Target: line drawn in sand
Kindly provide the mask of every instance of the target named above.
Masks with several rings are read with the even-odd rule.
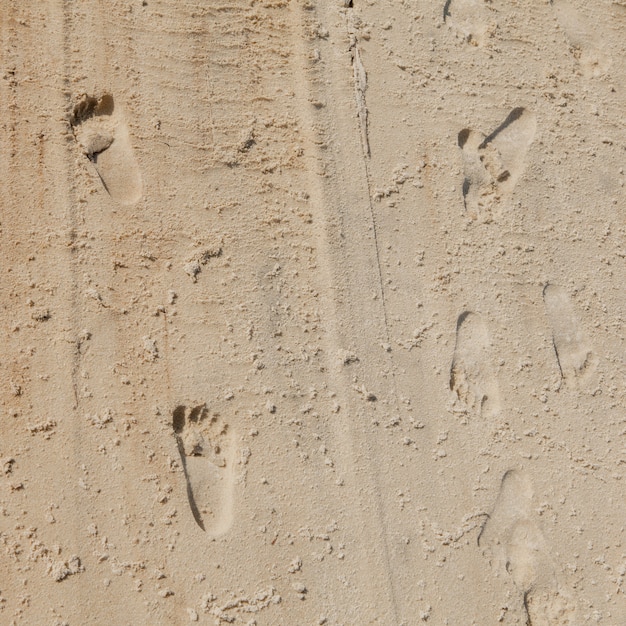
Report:
[[[458,144],[462,151],[464,177],[462,192],[466,211],[471,218],[490,222],[501,214],[502,206],[507,202],[524,171],[526,155],[534,138],[536,130],[536,118],[533,113],[521,106],[512,110],[504,121],[488,136],[470,129],[462,129],[458,135]]]
[[[612,63],[612,58],[604,49],[601,41],[588,25],[585,20],[567,0],[550,0],[559,24],[564,31],[570,45],[570,49],[580,66],[583,76],[588,79],[600,77],[607,73]]]
[[[463,40],[472,45],[479,47],[484,46],[487,40],[493,36],[497,27],[496,23],[492,20],[490,13],[494,10],[488,6],[486,0],[447,0],[444,5],[443,14],[444,22],[450,25],[462,36]]]
[[[562,287],[554,284],[547,284],[543,291],[543,298],[552,332],[553,344],[562,379],[567,384],[585,383],[597,367],[597,360],[581,327],[570,298]]]
[[[477,314],[470,311],[464,311],[457,320],[456,341],[449,379],[450,390],[455,393],[455,404],[464,412],[474,412],[481,416],[489,417],[498,413],[500,409],[500,396],[499,387],[493,366],[490,337],[482,318]]]
[[[556,568],[542,532],[533,515],[533,491],[531,483],[526,474],[517,470],[509,470],[504,474],[494,508],[484,525],[478,539],[478,544],[497,575],[506,574],[510,576],[521,593],[527,626],[575,626],[579,623],[575,604],[565,589],[559,582]]]
[[[229,530],[233,520],[234,458],[235,449],[232,432],[216,413],[210,413],[206,405],[202,404],[189,408],[182,405],[176,407],[172,416],[172,424],[186,479],[189,504],[195,520],[200,528],[214,536],[222,535]]]
[[[70,121],[76,140],[85,154],[93,164],[103,184],[112,199],[126,205],[135,204],[142,196],[142,178],[130,141],[129,131],[122,114],[110,94],[104,94],[99,98],[83,95],[70,116]]]
[[[366,103],[365,94],[367,87],[367,74],[361,59],[361,55],[357,35],[357,30],[352,12],[350,11],[348,21],[348,32],[350,39],[350,49],[352,57],[353,74],[355,91],[355,98],[363,151],[367,157],[371,157],[368,133],[368,111]]]

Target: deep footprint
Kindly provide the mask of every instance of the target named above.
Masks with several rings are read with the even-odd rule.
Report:
[[[519,107],[512,110],[505,120],[488,136],[469,129],[461,130],[458,136],[458,145],[462,149],[464,172],[464,178],[462,190],[466,212],[473,219],[480,219],[488,223],[500,215],[503,206],[510,197],[525,168],[525,158],[534,138],[536,130],[536,116],[525,108]]]
[[[489,7],[484,0],[447,0],[443,8],[444,21],[455,29],[467,43],[479,47],[483,46],[488,39],[495,31],[496,26],[491,17]]]
[[[202,529],[216,537],[228,531],[232,523],[234,475],[234,452],[233,437],[227,424],[223,423],[218,414],[210,413],[205,404],[190,408],[180,405],[173,411],[173,427],[187,483],[187,494],[191,511],[196,522]]]
[[[611,56],[604,50],[600,40],[592,31],[584,19],[567,0],[550,0],[559,24],[564,31],[570,45],[572,53],[579,63],[583,76],[588,79],[600,77],[607,73],[612,63]]]
[[[500,409],[500,398],[498,382],[493,368],[489,333],[480,316],[472,312],[466,311],[460,315],[457,322],[456,341],[453,359],[450,371],[449,385],[455,396],[455,402],[460,406],[462,410],[474,412],[487,417],[497,414]]]
[[[115,105],[113,97],[109,94],[104,94],[99,99],[85,95],[75,107],[70,119],[76,140],[87,157],[92,161],[103,184],[112,199],[125,205],[135,204],[142,196],[142,180],[140,171],[132,149],[128,128],[121,113]]]
[[[544,288],[543,296],[548,318],[551,328],[554,347],[562,379],[568,384],[585,383],[596,367],[596,359],[583,331],[582,330],[573,306],[565,290],[557,285],[549,284]]]
[[[495,505],[480,534],[478,542],[484,553],[497,573],[505,573],[511,576],[516,586],[520,590],[527,626],[573,626],[577,625],[575,605],[559,582],[545,539],[533,516],[533,490],[529,479],[524,473],[511,469],[504,475]]]

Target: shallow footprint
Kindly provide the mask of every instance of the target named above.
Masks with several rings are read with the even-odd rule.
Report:
[[[556,572],[543,534],[534,519],[532,502],[533,492],[531,482],[524,473],[511,469],[504,475],[494,508],[480,534],[478,542],[496,572],[509,574],[520,591],[527,619],[526,626],[576,626],[576,608],[568,594],[558,582]]]
[[[70,119],[75,137],[85,154],[94,164],[97,172],[106,190],[113,199],[125,205],[135,204],[142,196],[142,180],[138,164],[134,156],[127,126],[111,95],[105,94],[98,99],[85,94],[75,107]]]
[[[490,135],[486,136],[476,131],[464,129],[458,134],[458,145],[462,150],[464,170],[463,195],[466,211],[472,219],[481,219],[486,222],[490,222],[501,213],[502,206],[511,195],[524,170],[525,158],[534,138],[536,130],[536,116],[524,107],[516,107]]]
[[[223,423],[218,414],[210,414],[205,404],[190,408],[180,405],[173,411],[173,427],[187,483],[187,493],[191,510],[195,520],[202,529],[215,536],[220,535],[228,531],[232,523],[234,475],[234,456],[235,448],[232,435],[227,424]]]
[[[482,416],[488,417],[497,414],[500,409],[500,398],[498,382],[493,367],[489,334],[485,325],[480,316],[470,311],[466,311],[460,315],[457,322],[456,339],[454,354],[450,372],[449,386],[455,395],[455,401],[465,411],[473,411]]]
[[[468,43],[479,47],[484,45],[487,40],[495,31],[496,25],[491,19],[489,7],[486,4],[485,0],[447,0],[444,6],[444,21],[452,26],[463,38]]]
[[[582,330],[570,299],[564,289],[557,285],[549,284],[544,288],[543,296],[548,318],[552,331],[553,343],[562,379],[568,384],[585,383],[596,367],[597,360]]]
[[[599,39],[586,24],[584,19],[576,10],[571,3],[566,0],[551,0],[559,25],[563,28],[571,46],[572,53],[579,63],[584,77],[588,79],[602,76],[607,73],[612,63],[611,55],[604,51]]]

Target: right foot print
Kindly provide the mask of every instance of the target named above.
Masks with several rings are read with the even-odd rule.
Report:
[[[606,74],[612,62],[610,55],[603,50],[599,39],[587,26],[584,19],[567,0],[551,0],[559,24],[564,31],[570,44],[572,53],[579,63],[583,76],[588,79],[599,77]]]
[[[480,316],[474,313],[467,311],[459,316],[457,323],[456,341],[449,382],[450,388],[455,393],[455,402],[465,411],[472,411],[487,417],[497,414],[500,408],[499,386],[493,367],[489,334]]]
[[[481,133],[468,129],[462,130],[458,136],[458,144],[463,153],[464,172],[463,195],[466,211],[471,218],[489,222],[499,215],[503,204],[508,200],[524,170],[524,160],[534,138],[536,127],[536,116],[526,109],[519,107],[512,110],[502,124],[486,137]]]
[[[173,427],[187,483],[187,493],[191,510],[195,520],[202,529],[216,536],[227,532],[232,523],[234,475],[234,454],[235,448],[232,434],[229,430],[228,425],[222,422],[218,414],[210,413],[205,404],[190,408],[178,405],[173,413]]]
[[[452,26],[462,37],[468,43],[475,46],[483,46],[488,38],[495,32],[496,26],[490,16],[489,9],[484,0],[447,0],[444,6],[444,21]]]
[[[531,483],[526,475],[516,470],[510,470],[504,475],[494,508],[479,536],[478,543],[496,571],[509,574],[521,593],[528,626],[573,626],[577,625],[575,606],[565,590],[558,584],[556,571],[541,530],[533,518],[533,492]]]
[[[142,194],[142,183],[140,171],[132,150],[128,128],[115,104],[112,95],[104,94],[100,99],[85,95],[75,107],[70,120],[76,139],[86,156],[93,162],[97,172],[106,190],[113,199],[125,205],[133,204],[139,200]]]
[[[574,384],[578,381],[584,383],[596,367],[596,359],[586,338],[581,328],[572,304],[565,290],[557,285],[549,284],[544,288],[543,296],[549,322],[551,327],[554,347],[562,379],[568,384]]]

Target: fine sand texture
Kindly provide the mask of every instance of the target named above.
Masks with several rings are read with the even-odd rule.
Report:
[[[625,626],[626,619],[626,1],[610,0],[0,0],[0,625],[69,626],[252,625],[261,626],[498,626]]]

